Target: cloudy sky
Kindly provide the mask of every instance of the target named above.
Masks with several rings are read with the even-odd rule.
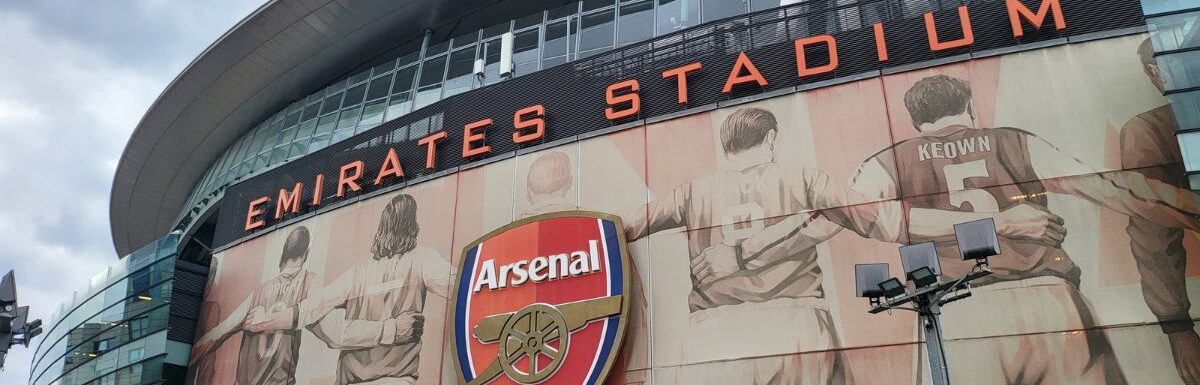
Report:
[[[55,308],[87,283],[90,277],[117,260],[109,230],[108,205],[112,179],[118,158],[133,129],[153,100],[186,65],[225,31],[262,4],[262,0],[202,0],[180,1],[150,0],[96,1],[0,1],[0,203],[0,274],[12,268],[17,272],[20,300],[31,307],[32,316],[48,321]],[[18,384],[27,382],[32,348],[15,347],[8,357],[5,371],[0,373],[0,384]]]

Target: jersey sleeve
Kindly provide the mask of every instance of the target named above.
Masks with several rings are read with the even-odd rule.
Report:
[[[803,186],[793,186],[793,191],[799,195],[798,199],[807,203],[808,207],[817,210],[827,219],[862,236],[889,242],[897,242],[907,230],[903,217],[903,207],[900,201],[894,200],[871,202],[870,199],[842,184],[832,180],[825,172],[811,168],[804,168],[802,172]]]
[[[668,229],[685,226],[691,197],[691,183],[685,183],[676,187],[666,196],[650,204],[650,208],[648,212],[640,210],[629,216],[630,220],[626,223],[627,239],[631,242],[657,232]]]

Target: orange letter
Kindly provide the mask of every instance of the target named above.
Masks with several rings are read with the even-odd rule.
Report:
[[[1039,9],[1036,14],[1022,3],[1020,0],[1006,0],[1006,6],[1010,20],[1014,37],[1019,38],[1024,36],[1024,32],[1019,17],[1022,17],[1029,21],[1037,29],[1041,28],[1048,13],[1052,12],[1057,30],[1062,30],[1066,28],[1065,18],[1064,18],[1059,0],[1043,0]]]
[[[299,204],[303,186],[302,182],[297,182],[290,194],[286,189],[280,189],[275,214],[275,219],[282,219],[286,209],[287,213],[298,213],[300,210]]]
[[[484,129],[492,125],[494,121],[490,118],[481,120],[464,125],[463,140],[462,157],[465,158],[490,152],[490,146],[486,145],[478,147],[472,147],[472,143],[485,140],[485,133],[475,133],[475,130],[483,128]]]
[[[265,226],[265,222],[261,217],[263,214],[262,206],[269,202],[269,197],[265,196],[254,200],[249,203],[245,226],[245,231],[250,231],[257,228]]]
[[[361,186],[356,181],[361,178],[364,166],[364,162],[360,161],[355,161],[342,166],[339,175],[337,197],[341,198],[346,194],[345,187],[349,187],[351,191],[357,191],[361,190]],[[347,172],[353,170],[352,175]]]
[[[405,176],[399,161],[398,156],[394,148],[389,148],[389,151],[381,168],[374,182],[375,185],[381,185],[385,177],[392,176],[402,178]]]
[[[940,42],[938,38],[935,24],[932,12],[925,13],[924,18],[930,47],[934,52],[947,50],[971,45],[974,41],[973,33],[969,17],[969,14],[966,6],[958,6],[958,12],[964,37],[957,40],[945,42]]]
[[[615,120],[635,115],[640,112],[640,98],[637,93],[639,90],[639,84],[636,79],[632,79],[612,84],[606,89],[606,99],[608,106],[605,111],[606,118],[609,120]],[[624,104],[629,103],[630,107],[618,111],[615,107],[620,104]],[[615,93],[620,90],[628,90],[628,92],[621,95]]]
[[[440,131],[436,133],[422,138],[418,142],[419,145],[426,146],[427,156],[426,169],[435,169],[436,153],[436,142],[445,138],[448,134],[444,131]]]
[[[517,110],[514,116],[514,125],[515,129],[512,138],[515,143],[519,144],[540,139],[544,136],[545,126],[544,118],[545,112],[544,106],[539,104]],[[522,134],[521,130],[532,127],[535,129],[531,132]]]
[[[798,69],[798,75],[802,78],[831,72],[837,68],[839,63],[838,58],[836,41],[831,35],[819,35],[795,40],[795,45]],[[830,60],[829,64],[819,67],[809,68],[806,61],[805,47],[810,45],[822,43],[827,44]]]
[[[677,84],[678,104],[686,104],[688,99],[687,74],[700,70],[703,65],[699,62],[695,62],[686,65],[668,70],[663,72],[663,78],[668,79],[672,77],[676,78]]]
[[[768,83],[743,51],[738,56],[725,85],[722,92],[727,94],[732,92],[733,87],[740,84],[753,82],[758,84],[761,87],[765,87]],[[747,75],[740,75],[743,69],[749,72]]]
[[[322,199],[323,189],[324,175],[322,174],[318,174],[315,181],[313,198],[311,206],[320,206]]]
[[[875,23],[874,26],[874,31],[877,48],[877,54],[880,62],[886,62],[888,59],[888,52],[882,23]]]

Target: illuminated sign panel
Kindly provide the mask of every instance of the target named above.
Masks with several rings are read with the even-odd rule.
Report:
[[[568,211],[537,216],[516,222],[495,231],[470,244],[463,253],[453,303],[453,348],[461,382],[469,384],[535,384],[598,384],[604,381],[621,345],[627,321],[630,262],[620,217],[580,211]]]

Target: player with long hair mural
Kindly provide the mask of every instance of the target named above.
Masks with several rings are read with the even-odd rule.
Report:
[[[445,260],[433,249],[416,244],[420,228],[416,220],[417,203],[411,195],[399,194],[384,208],[371,248],[371,259],[356,264],[312,297],[296,305],[272,313],[254,327],[268,330],[273,328],[294,329],[308,328],[332,349],[340,350],[336,376],[337,384],[370,383],[408,384],[417,382],[420,349],[425,317],[423,312],[428,294],[446,297],[448,272]],[[336,310],[344,311],[343,319],[328,316]]]

